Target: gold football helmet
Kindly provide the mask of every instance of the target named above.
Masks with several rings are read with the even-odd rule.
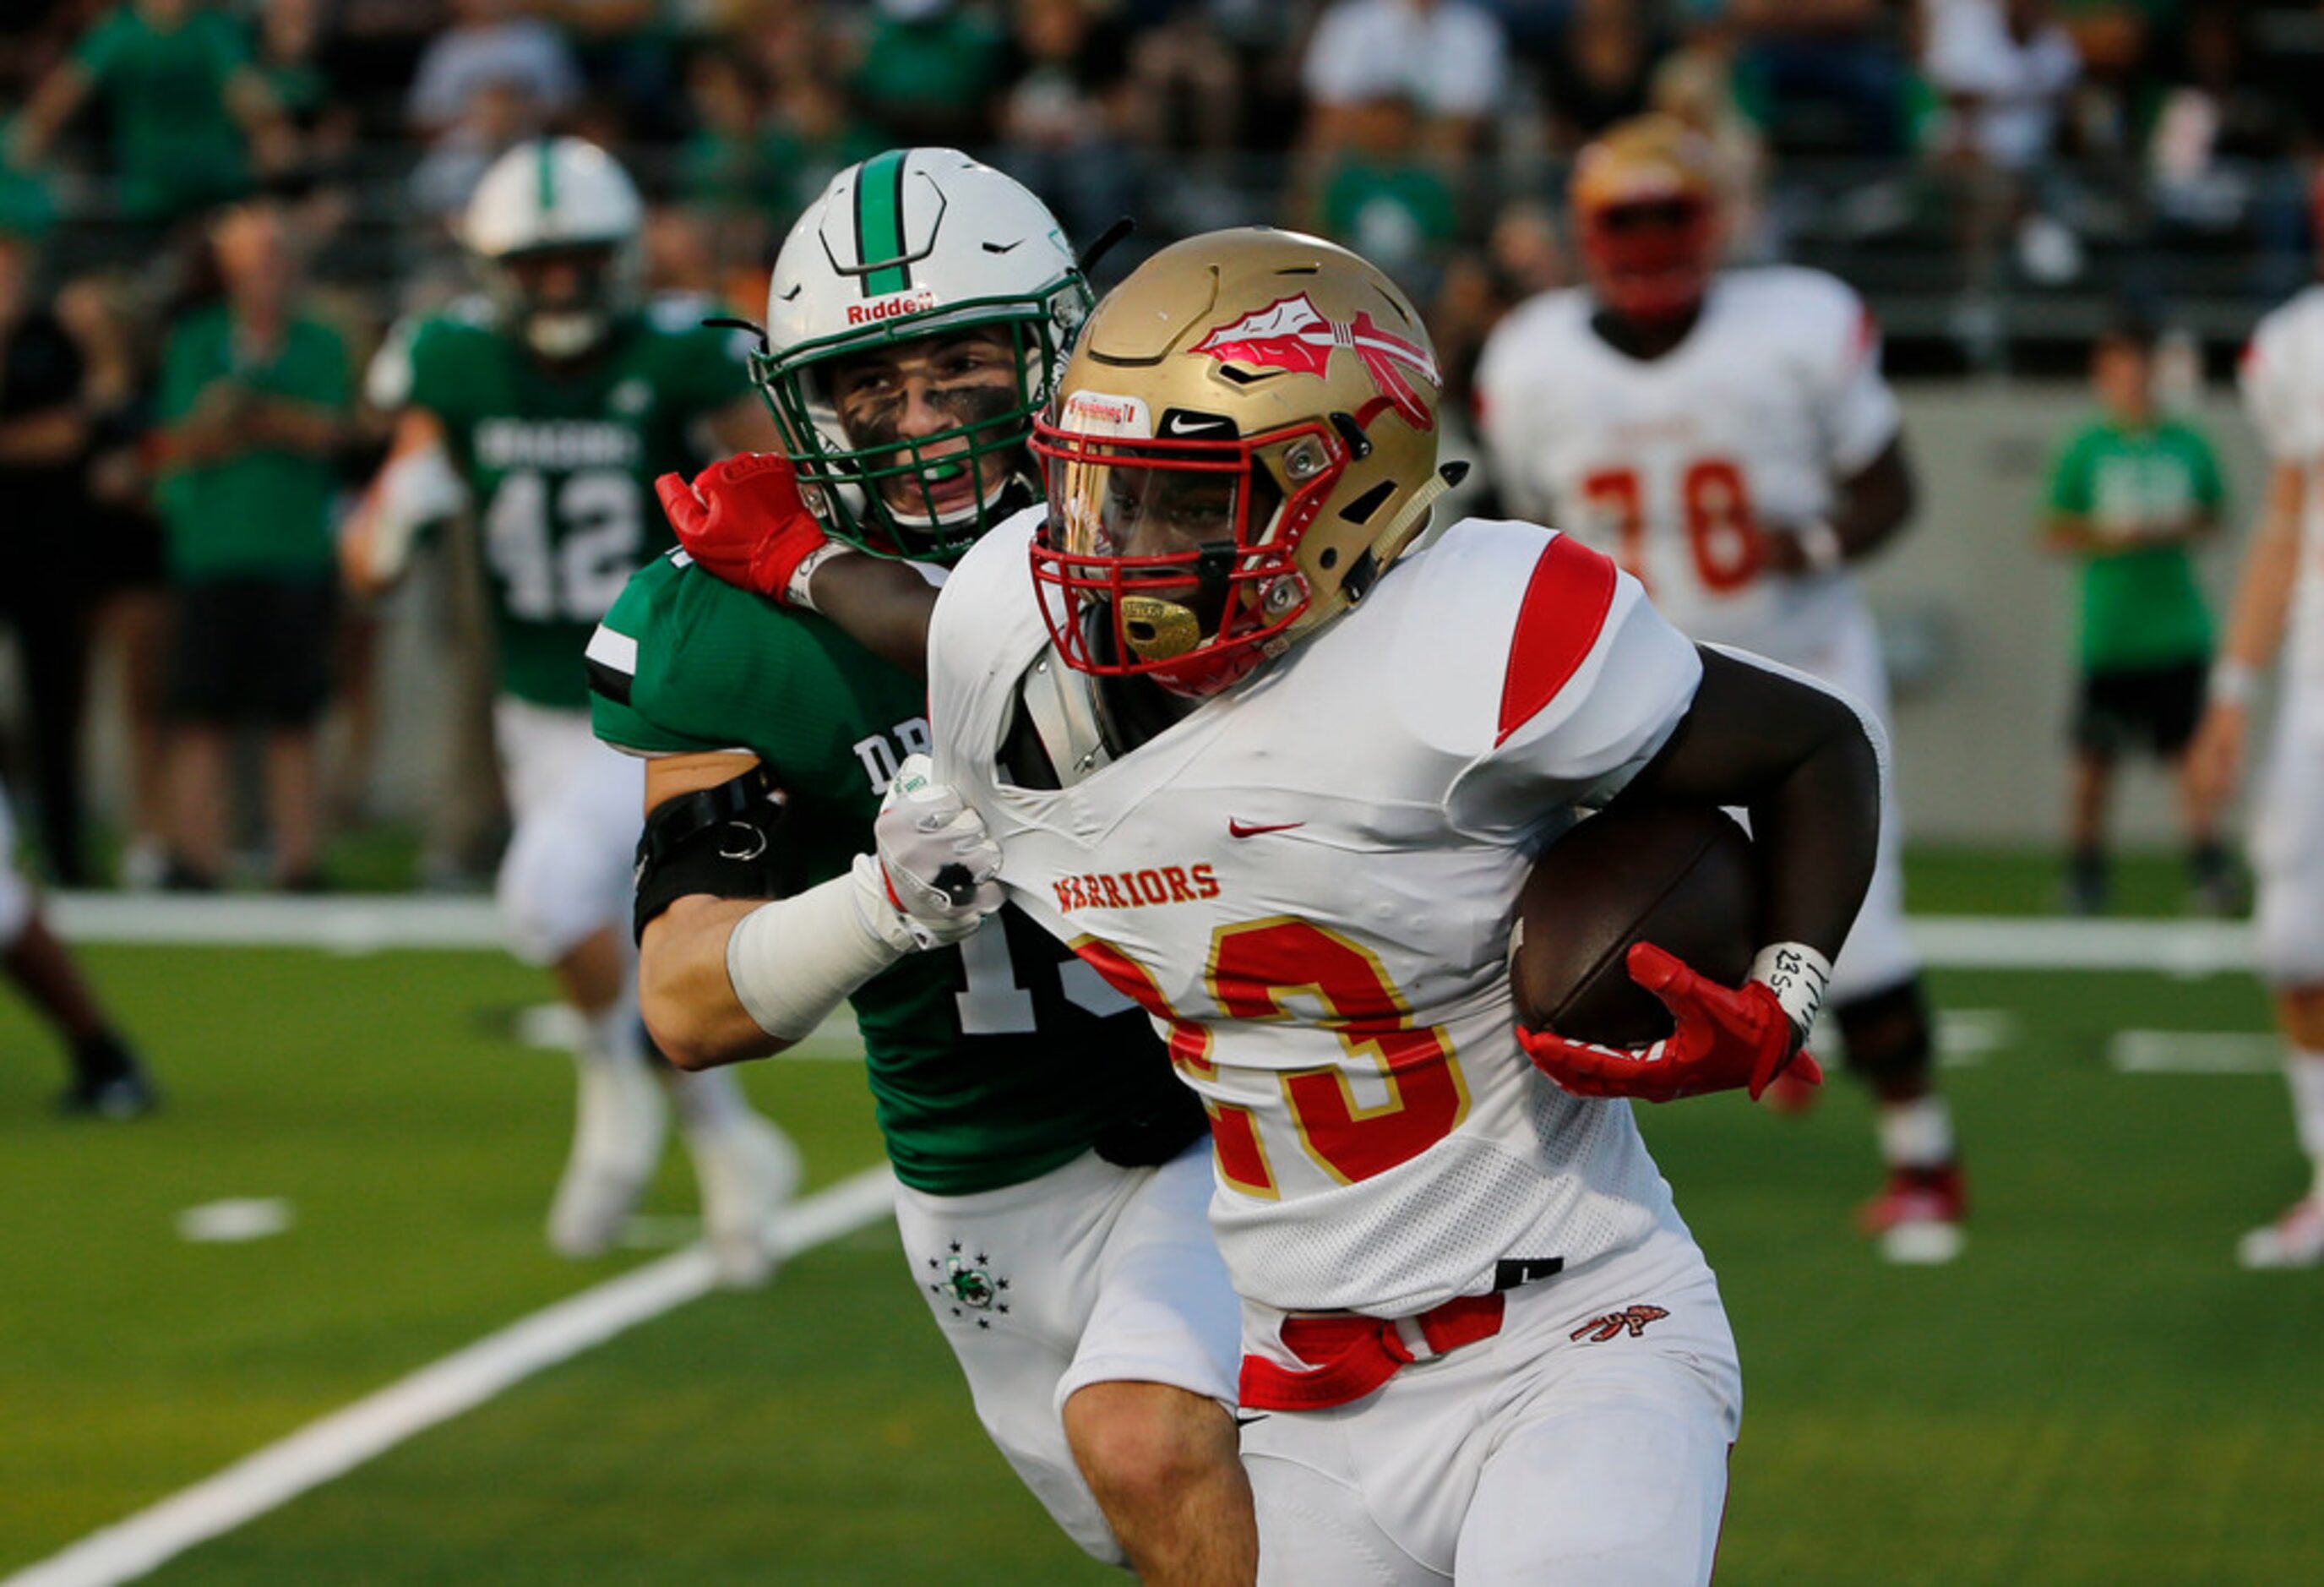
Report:
[[[1446,482],[1435,466],[1442,380],[1427,332],[1411,302],[1380,271],[1342,247],[1297,233],[1250,226],[1198,235],[1157,253],[1105,297],[1085,326],[1031,445],[1047,467],[1049,511],[1032,553],[1045,617],[1065,662],[1088,674],[1143,675],[1184,696],[1215,693],[1358,602],[1418,531]]]
[[[1716,157],[1706,138],[1673,116],[1649,114],[1619,123],[1583,149],[1575,162],[1568,195],[1576,235],[1592,287],[1600,300],[1618,313],[1637,319],[1670,318],[1691,311],[1703,296],[1722,246]]]

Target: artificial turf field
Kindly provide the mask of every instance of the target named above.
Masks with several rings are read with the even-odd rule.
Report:
[[[1770,1117],[1729,1096],[1641,1111],[1651,1141],[1720,1278],[1745,1359],[1748,1403],[1721,1548],[1721,1582],[2281,1582],[2324,1580],[2324,1274],[2243,1275],[2229,1259],[2234,1235],[2295,1195],[2303,1174],[2273,1074],[2119,1074],[2107,1060],[2114,1031],[2260,1032],[2266,1008],[2247,977],[1939,971],[1934,990],[1988,1045],[1948,1074],[1978,1198],[1968,1255],[1941,1270],[1881,1267],[1849,1232],[1848,1211],[1877,1176],[1863,1101],[1842,1084],[1804,1121]],[[516,1040],[513,1014],[543,994],[534,974],[487,953],[97,946],[87,960],[149,1047],[170,1095],[165,1113],[128,1127],[64,1126],[46,1112],[57,1075],[44,1038],[13,1003],[0,1012],[0,1577],[479,1337],[656,1252],[576,1268],[542,1249],[538,1223],[564,1149],[571,1086],[564,1060]],[[984,1440],[884,1222],[803,1255],[764,1293],[709,1296],[585,1353],[161,1568],[163,1583],[1109,1582],[1062,1541]],[[861,1077],[844,1061],[760,1066],[751,1090],[804,1140],[818,1184],[877,1160]],[[180,1210],[232,1197],[283,1197],[296,1212],[287,1232],[246,1243],[186,1243],[174,1227]],[[1976,898],[2038,903],[2047,883],[1976,865],[1924,868],[1914,882],[1943,909]],[[694,1197],[675,1149],[650,1212],[686,1213]]]

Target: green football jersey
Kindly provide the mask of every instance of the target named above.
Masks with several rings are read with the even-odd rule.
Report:
[[[1199,1103],[1176,1079],[1145,1016],[1076,957],[1011,907],[961,946],[911,955],[865,983],[851,998],[865,1045],[877,1118],[899,1179],[929,1195],[964,1195],[1027,1181],[1129,1133],[1180,1143],[1200,1133]],[[717,580],[678,552],[650,564],[630,582],[590,648],[595,734],[616,747],[650,755],[744,749],[771,766],[789,798],[779,835],[807,887],[838,875],[873,844],[872,821],[901,758],[927,747],[924,680],[876,657],[818,615],[788,610]]]
[[[444,425],[453,462],[472,492],[494,614],[502,690],[524,700],[555,708],[586,709],[589,697],[582,654],[589,636],[632,575],[673,543],[651,487],[663,472],[691,472],[707,460],[693,437],[697,421],[749,394],[752,388],[729,332],[670,322],[679,316],[642,313],[624,320],[605,347],[580,367],[552,371],[511,337],[473,316],[451,311],[421,323],[409,341],[407,404],[433,414]]]

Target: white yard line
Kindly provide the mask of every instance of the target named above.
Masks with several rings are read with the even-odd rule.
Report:
[[[2107,1045],[2107,1062],[2113,1069],[2125,1074],[2273,1075],[2282,1070],[2284,1048],[2282,1038],[2271,1033],[2126,1029],[2115,1032]]]
[[[142,1577],[189,1548],[240,1527],[547,1369],[703,1296],[715,1286],[712,1258],[698,1245],[673,1253],[533,1314],[284,1438],[205,1480],[7,1577],[0,1587],[105,1587]],[[848,1178],[794,1205],[784,1217],[780,1245],[791,1256],[844,1236],[877,1221],[893,1209],[894,1180],[885,1166]]]

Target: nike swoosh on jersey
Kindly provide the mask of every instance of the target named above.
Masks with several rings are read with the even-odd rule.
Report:
[[[1304,821],[1272,824],[1251,824],[1231,818],[1228,825],[1231,837],[1240,839],[1266,834],[1287,831],[1305,826]]]

